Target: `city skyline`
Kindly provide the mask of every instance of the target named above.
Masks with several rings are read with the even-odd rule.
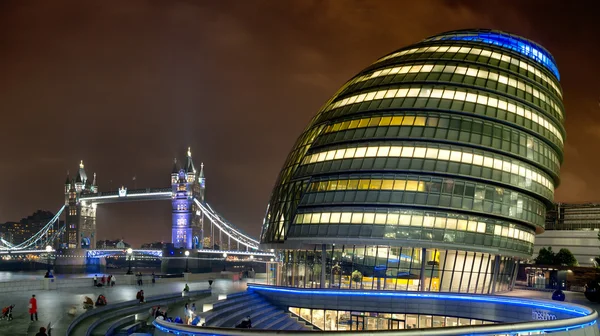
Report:
[[[269,1],[204,3],[172,2],[166,4],[141,1],[127,2],[117,7],[62,1],[24,5],[13,2],[0,3],[0,72],[0,106],[7,126],[2,134],[4,159],[0,165],[0,222],[17,220],[39,209],[56,212],[63,202],[63,184],[66,171],[75,172],[81,159],[90,173],[97,172],[99,191],[113,190],[122,185],[134,188],[168,186],[172,160],[191,146],[196,160],[205,163],[208,201],[231,222],[257,238],[276,175],[298,134],[339,86],[378,56],[444,31],[475,27],[505,30],[539,42],[553,54],[562,72],[567,134],[561,186],[556,191],[557,202],[600,201],[594,167],[598,162],[594,148],[600,137],[599,83],[590,74],[598,73],[599,31],[593,16],[599,4],[589,1],[589,10],[581,12],[581,3],[544,2],[490,1],[482,5],[475,1],[424,1],[417,4],[388,1],[352,2],[315,2],[301,0],[284,4]],[[170,241],[171,203],[141,203],[104,205],[98,208],[98,239],[115,238],[109,234],[119,228],[122,236],[134,245],[157,240]]]

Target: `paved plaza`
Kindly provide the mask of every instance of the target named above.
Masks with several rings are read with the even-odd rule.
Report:
[[[68,288],[57,290],[42,290],[30,293],[18,292],[3,293],[0,297],[0,303],[2,307],[14,304],[13,321],[0,320],[0,335],[35,335],[42,326],[46,327],[50,321],[53,327],[52,335],[65,335],[69,325],[75,317],[68,314],[68,310],[73,306],[77,306],[77,315],[84,313],[82,303],[86,295],[95,300],[99,294],[105,295],[109,304],[126,301],[134,300],[137,292],[141,287],[132,285],[117,285],[112,288],[97,288],[92,286],[92,279],[89,288]],[[146,297],[163,294],[181,292],[185,285],[185,281],[179,281],[153,285],[149,284],[142,287]],[[212,286],[214,294],[226,294],[246,290],[246,282],[233,282],[229,280],[215,280]],[[30,323],[30,317],[28,313],[28,303],[33,293],[37,299],[39,321]],[[207,289],[209,286],[207,281],[189,282],[190,290],[196,290]]]
[[[107,297],[109,304],[124,301],[133,300],[140,287],[132,285],[117,285],[112,288],[97,288],[92,286],[92,282],[90,278],[90,287],[70,288],[55,290],[42,290],[34,292],[17,292],[3,293],[0,298],[0,305],[3,307],[11,304],[15,304],[13,321],[0,320],[0,335],[35,335],[41,326],[47,326],[50,321],[53,327],[53,335],[65,335],[67,327],[75,317],[68,314],[70,307],[77,306],[77,315],[84,313],[82,303],[85,295],[95,299],[98,295],[103,294]],[[141,287],[145,293],[146,297],[163,294],[180,292],[185,285],[184,281],[172,282],[152,285],[148,284]],[[246,290],[246,283],[241,281],[235,282],[228,280],[216,280],[213,284],[213,295],[233,293]],[[502,295],[515,297],[545,299],[551,299],[552,293],[530,290],[516,290]],[[566,292],[566,301],[583,305],[598,310],[600,309],[600,304],[592,303],[587,300],[583,293],[571,292]],[[30,323],[30,317],[28,313],[28,302],[32,294],[35,294],[38,301],[38,313],[39,321]],[[189,282],[190,290],[208,289],[208,281]]]

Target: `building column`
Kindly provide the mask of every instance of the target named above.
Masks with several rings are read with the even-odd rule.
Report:
[[[514,288],[515,284],[519,269],[520,264],[519,260],[513,260],[514,264],[514,267],[510,284],[509,289],[511,292]]]
[[[321,258],[321,267],[320,284],[320,288],[326,288],[325,283],[326,285],[326,262],[327,256],[326,245],[322,243]]]
[[[422,248],[421,255],[421,260],[420,279],[419,290],[421,291],[425,291],[424,287],[425,285],[425,276],[426,252],[426,248]]]
[[[492,276],[491,285],[491,287],[492,285],[490,294],[494,294],[496,289],[496,283],[499,271],[500,264],[500,260],[501,256],[499,255],[495,255],[494,260],[494,266]]]

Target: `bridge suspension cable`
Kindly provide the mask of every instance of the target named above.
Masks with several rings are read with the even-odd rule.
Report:
[[[234,240],[240,244],[246,246],[251,249],[259,249],[259,242],[245,234],[236,229],[233,225],[229,223],[220,215],[215,211],[206,203],[201,202],[196,198],[194,198],[194,201],[201,211],[211,222],[214,225],[229,237]]]
[[[51,237],[48,237],[48,232],[59,219],[66,206],[63,205],[53,218],[41,229],[28,239],[20,244],[14,245],[10,243],[3,239],[0,240],[6,247],[0,245],[0,250],[23,250],[53,242],[59,237],[61,233],[65,231],[65,225],[59,228],[55,229]]]

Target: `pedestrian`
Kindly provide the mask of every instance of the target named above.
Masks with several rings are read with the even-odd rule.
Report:
[[[196,308],[197,310],[195,303],[192,303],[191,310],[193,314],[196,314]]]
[[[152,284],[154,285],[156,281],[156,277],[154,272],[152,272]]]
[[[94,286],[97,286],[97,275],[94,275],[93,282],[94,280]]]
[[[141,272],[139,274],[140,278],[139,279],[139,285],[142,286],[143,286],[143,276]]]
[[[101,280],[102,285],[104,286],[106,282],[106,278],[105,275],[102,275]]]
[[[44,327],[40,327],[39,332],[34,336],[48,336],[48,334],[46,332],[46,328]]]
[[[139,300],[141,300],[138,302],[143,303],[144,301],[144,292],[142,289],[140,292],[140,298]]]
[[[107,282],[107,287],[110,287],[111,283],[112,275],[108,275]]]
[[[114,286],[116,282],[116,277],[113,275],[111,278],[111,287],[115,287]]]
[[[35,321],[38,321],[37,306],[37,301],[34,294],[32,297],[29,301],[29,312],[31,319],[32,323],[34,320],[34,314],[35,316]]]

